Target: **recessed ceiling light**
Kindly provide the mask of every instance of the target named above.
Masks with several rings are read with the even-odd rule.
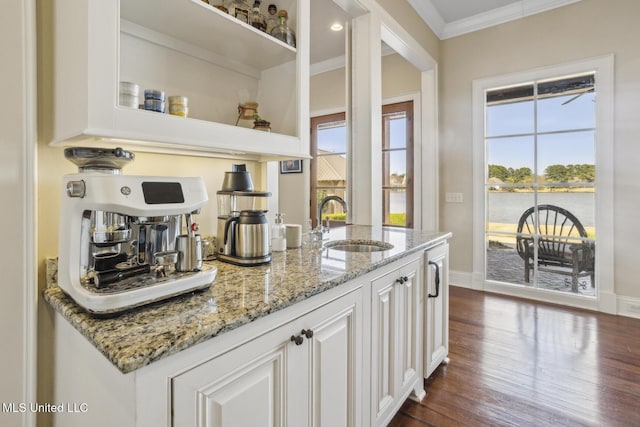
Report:
[[[339,23],[336,22],[330,26],[330,29],[333,31],[341,31],[343,29],[343,25]]]

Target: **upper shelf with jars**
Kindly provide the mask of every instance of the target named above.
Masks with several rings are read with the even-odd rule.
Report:
[[[304,0],[274,0],[255,3],[255,9],[241,0],[233,16],[234,4],[211,0],[211,4],[201,0],[123,0],[117,1],[76,0],[54,2],[54,85],[52,145],[74,145],[129,146],[133,149],[159,152],[266,159],[308,157],[309,4]],[[278,28],[270,34],[265,32],[272,2],[283,16],[276,20],[291,29],[289,38],[278,36]],[[121,99],[123,81],[125,87],[138,89],[139,98],[127,96],[127,103]],[[181,100],[176,114],[169,114],[169,98]],[[146,101],[154,105],[145,107],[145,93],[166,94],[166,108],[158,94]],[[258,20],[255,26],[250,24],[254,11]]]
[[[221,56],[220,62],[234,64],[239,64],[239,71],[250,67],[260,71],[294,60],[296,56],[295,41],[292,46],[279,40],[245,21],[251,18],[252,6],[247,2],[238,0],[227,3],[228,7],[223,6],[219,8],[214,5],[224,4],[218,0],[207,2],[200,0],[122,0],[121,5],[121,17],[124,22],[123,29],[130,32],[137,31],[130,23],[187,43],[193,46]],[[295,25],[295,19],[286,19],[289,26]],[[237,14],[238,18],[224,11],[229,9]],[[244,6],[243,10],[234,7],[236,2]],[[295,15],[295,9],[291,11],[280,9],[288,14]],[[268,7],[259,2],[261,11]],[[260,12],[261,16],[266,20],[264,13]]]

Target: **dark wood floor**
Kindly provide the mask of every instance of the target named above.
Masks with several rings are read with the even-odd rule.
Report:
[[[427,397],[419,404],[409,400],[391,422],[392,426],[640,426],[640,320],[607,315],[452,287],[450,293],[450,365],[441,365],[425,383]]]

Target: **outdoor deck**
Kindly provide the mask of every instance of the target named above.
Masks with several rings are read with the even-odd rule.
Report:
[[[501,245],[498,247],[491,247],[487,252],[487,279],[492,280],[527,286],[533,286],[533,277],[530,284],[524,281],[524,262],[515,249],[506,245]],[[541,288],[571,293],[571,276],[561,274],[546,272],[539,272],[539,287]],[[578,295],[594,297],[596,290],[591,285],[591,280],[589,276],[579,278]]]

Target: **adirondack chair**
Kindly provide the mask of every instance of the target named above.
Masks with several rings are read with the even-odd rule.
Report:
[[[552,205],[540,205],[537,209],[539,221],[535,221],[536,209],[532,207],[526,210],[520,218],[518,223],[517,252],[524,261],[525,273],[525,282],[530,282],[530,272],[534,267],[534,246],[537,238],[538,258],[538,270],[567,275],[571,276],[571,286],[573,292],[578,292],[579,277],[590,276],[592,286],[595,286],[594,278],[595,250],[594,244],[583,239],[587,238],[587,234],[582,224],[572,213],[560,207]],[[540,236],[534,239],[534,235]]]

